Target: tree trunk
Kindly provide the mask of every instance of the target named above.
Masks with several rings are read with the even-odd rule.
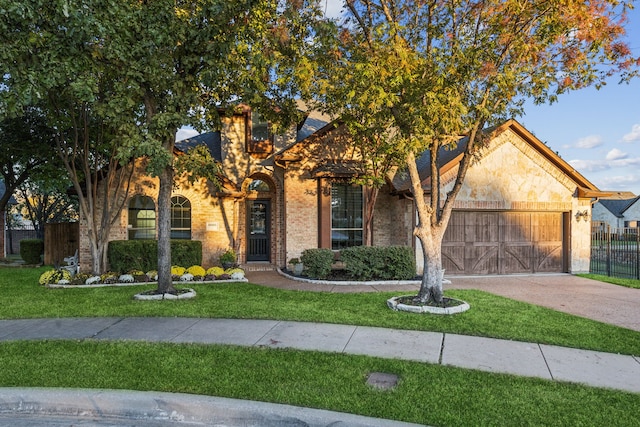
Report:
[[[427,236],[423,238],[418,237],[421,243],[424,260],[424,269],[421,282],[421,286],[417,298],[421,303],[432,302],[441,303],[443,298],[443,286],[442,284],[444,273],[442,266],[441,246],[442,242],[441,233],[435,233],[435,236]]]
[[[369,186],[363,186],[363,190],[365,195],[364,200],[364,230],[363,242],[365,246],[373,246],[373,221],[374,215],[375,205],[379,191],[379,188],[375,186],[367,187]]]
[[[99,275],[103,273],[107,270],[107,245],[104,239],[90,239],[91,265],[91,270],[93,275]]]
[[[164,168],[159,176],[158,213],[158,219],[157,223],[158,229],[158,287],[157,291],[161,293],[176,292],[172,282],[171,271],[170,221],[171,205],[171,196],[173,184],[173,166],[170,164]],[[172,151],[173,142],[164,145],[167,150],[166,145],[171,145],[170,154]]]
[[[438,223],[436,215],[437,206],[427,205],[425,198],[414,155],[410,153],[407,157],[406,162],[411,181],[418,218],[418,222],[414,230],[414,235],[420,240],[424,259],[424,267],[420,290],[417,297],[422,303],[431,302],[442,303],[443,295],[442,281],[443,277],[441,246],[447,221]],[[437,203],[437,198],[431,198],[432,202]],[[431,190],[438,191],[437,187]]]

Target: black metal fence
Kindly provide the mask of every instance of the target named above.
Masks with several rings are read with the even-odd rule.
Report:
[[[613,228],[602,222],[593,222],[592,227],[590,273],[622,278],[640,279],[640,228],[637,227]]]

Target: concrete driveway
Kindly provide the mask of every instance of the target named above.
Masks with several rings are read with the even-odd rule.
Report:
[[[633,289],[601,282],[568,274],[538,274],[534,275],[488,276],[450,276],[452,283],[444,289],[478,289],[509,298],[604,322],[638,331],[640,331],[640,289]]]
[[[569,274],[537,274],[531,275],[461,276],[446,276],[453,284],[445,285],[445,289],[478,289],[509,298],[550,308],[556,310],[635,330],[640,332],[640,289],[633,289],[583,278]],[[295,280],[272,271],[247,271],[247,277],[250,282],[278,288],[338,293],[363,292],[382,292],[395,291],[418,292],[419,284],[404,284],[400,285],[376,284],[369,285],[322,282],[306,282]]]

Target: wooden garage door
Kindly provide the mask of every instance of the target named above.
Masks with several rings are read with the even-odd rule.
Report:
[[[549,272],[564,272],[563,227],[563,214],[559,212],[504,212],[454,211],[443,241],[442,251],[443,257],[443,266],[448,274],[503,274]]]

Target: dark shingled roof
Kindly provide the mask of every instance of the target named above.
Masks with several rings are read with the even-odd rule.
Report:
[[[439,166],[441,167],[452,161],[458,156],[463,153],[468,142],[468,137],[461,138],[455,147],[442,147],[439,151]],[[416,162],[421,182],[424,182],[431,174],[430,166],[431,160],[431,154],[429,150],[425,150],[416,160]],[[392,181],[393,186],[397,192],[402,192],[411,191],[411,182],[408,172],[404,170],[400,170],[395,175]]]
[[[183,140],[176,142],[175,145],[176,149],[180,151],[185,152],[192,148],[203,144],[207,146],[213,158],[217,161],[222,161],[221,134],[218,130],[218,132],[208,132]]]
[[[607,199],[600,199],[599,202],[614,215],[619,218],[621,218],[624,216],[624,212],[636,202],[640,197],[638,196],[630,199],[613,199],[615,200]]]

